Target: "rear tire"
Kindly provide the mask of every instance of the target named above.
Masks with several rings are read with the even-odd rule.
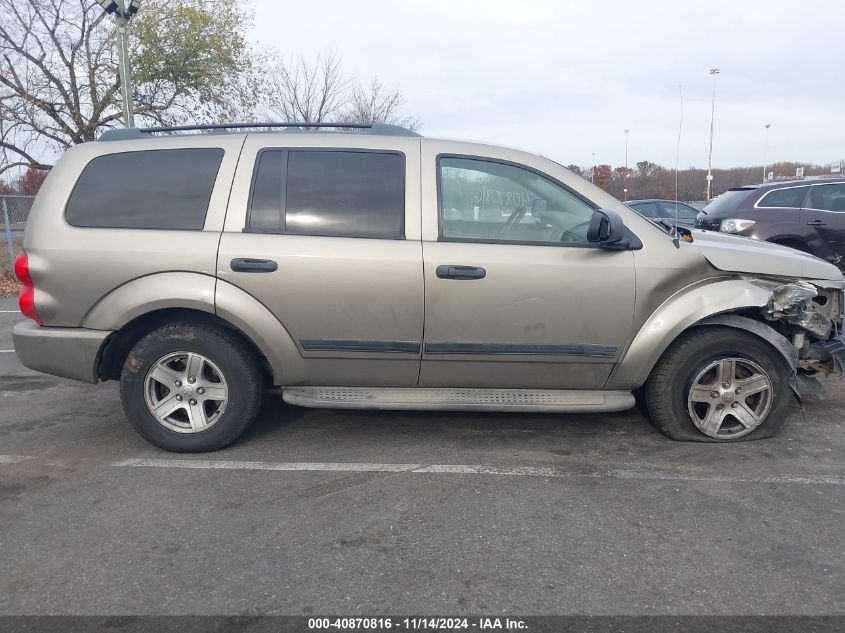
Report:
[[[762,339],[738,329],[714,326],[698,328],[671,345],[658,362],[645,386],[645,398],[651,422],[661,432],[674,440],[706,442],[731,442],[761,439],[773,436],[785,422],[792,400],[792,394],[788,382],[790,367],[778,352]]]
[[[263,395],[263,377],[254,355],[238,335],[224,328],[200,321],[183,321],[164,325],[143,337],[128,354],[123,366],[120,391],[125,414],[138,433],[151,443],[168,451],[181,452],[200,452],[217,450],[230,444],[245,431],[257,415]]]

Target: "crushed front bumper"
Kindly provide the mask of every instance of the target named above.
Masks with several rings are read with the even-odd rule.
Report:
[[[13,341],[16,354],[21,363],[28,368],[41,372],[75,380],[91,383],[97,383],[97,368],[100,351],[104,341],[112,332],[79,328],[67,328],[39,326],[30,320],[15,325],[13,332]]]

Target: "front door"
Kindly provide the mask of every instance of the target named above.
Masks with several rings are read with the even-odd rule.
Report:
[[[804,207],[801,212],[801,217],[810,248],[814,254],[841,267],[845,266],[845,183],[833,183],[835,184],[814,185],[809,188],[810,192]]]
[[[420,385],[428,387],[451,387],[601,389],[629,336],[632,325],[635,280],[633,254],[629,251],[607,251],[587,242],[585,233],[595,207],[586,199],[536,170],[499,160],[452,155],[426,156],[422,158],[436,165],[437,196],[424,205],[423,212],[438,214],[438,236],[423,241],[426,317]]]

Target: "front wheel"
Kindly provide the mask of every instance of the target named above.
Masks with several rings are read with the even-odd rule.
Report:
[[[779,353],[766,342],[746,332],[724,327],[706,327],[695,331],[674,343],[659,361],[645,387],[645,399],[651,421],[659,431],[675,440],[710,442],[742,441],[771,437],[784,424],[792,397],[788,382],[790,369]]]
[[[216,450],[229,444],[242,434],[255,417],[261,403],[263,382],[261,373],[253,354],[235,333],[205,322],[177,322],[165,325],[143,337],[127,356],[121,376],[121,397],[125,413],[136,430],[151,443],[167,450],[178,452],[198,452]]]

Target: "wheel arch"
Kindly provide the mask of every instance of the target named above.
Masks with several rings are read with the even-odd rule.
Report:
[[[305,381],[307,375],[303,359],[290,334],[272,313],[255,298],[233,285],[209,275],[185,272],[170,272],[151,275],[135,279],[115,289],[100,299],[84,317],[81,327],[114,332],[106,340],[100,352],[97,374],[103,380],[118,378],[125,356],[139,339],[160,325],[177,320],[202,320],[234,331],[257,356],[274,384],[300,384]]]
[[[770,292],[743,279],[732,279],[712,280],[687,287],[668,298],[645,322],[631,341],[605,385],[605,389],[638,389],[646,382],[654,367],[671,344],[693,328],[710,325],[721,325],[745,330],[768,342],[795,368],[798,360],[797,353],[787,339],[767,324],[751,317],[767,304],[771,296]]]
[[[813,255],[812,250],[806,240],[798,235],[785,234],[770,237],[765,241],[772,243],[793,248]]]

